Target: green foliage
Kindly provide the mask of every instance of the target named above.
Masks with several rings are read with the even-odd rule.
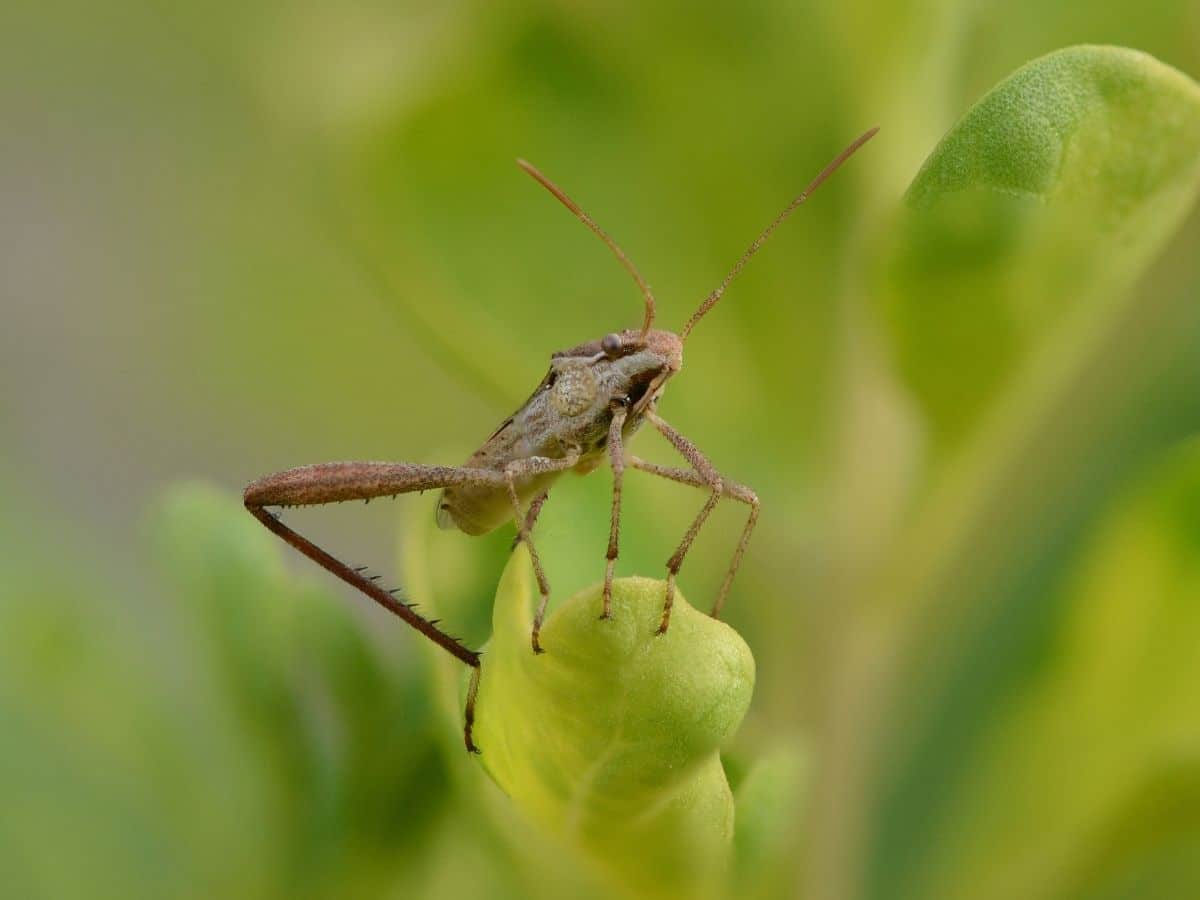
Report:
[[[897,224],[897,246],[883,293],[901,367],[938,438],[953,444],[987,413],[1024,363],[1045,352],[1062,353],[1061,341],[1074,339],[1113,313],[1105,305],[1125,296],[1133,280],[1162,248],[1193,204],[1200,181],[1200,87],[1179,72],[1140,52],[1114,47],[1076,47],[1054,52],[1019,69],[983,97],[945,136],[922,167],[905,195],[910,210]]]
[[[1193,897],[1197,880],[1197,450],[1177,443],[1200,430],[1200,222],[1194,212],[1200,144],[1195,25],[1179,0],[718,4],[449,3],[227,4],[153,6],[79,4],[28,4],[0,35],[13,152],[4,155],[8,241],[0,432],[0,892],[18,896],[615,898],[699,894],[839,900]],[[429,497],[401,499],[399,585],[474,647],[500,626],[486,657],[477,760],[461,748],[462,667],[284,549],[240,509],[233,487],[289,463],[356,457],[455,463],[529,392],[553,350],[641,321],[637,292],[597,241],[510,165],[517,154],[537,161],[622,243],[657,290],[662,327],[680,324],[769,217],[853,135],[878,122],[882,133],[775,235],[688,344],[687,365],[660,408],[725,471],[761,494],[764,512],[727,610],[737,635],[680,609],[697,630],[650,641],[658,582],[622,579],[622,615],[595,622],[610,486],[604,474],[559,483],[537,531],[557,610],[543,659],[527,652],[527,572],[503,530],[480,541],[434,532]],[[655,576],[703,500],[695,490],[629,473],[619,571]],[[389,574],[389,506],[286,513],[331,551]],[[701,610],[720,579],[745,513],[720,505],[680,577]],[[142,541],[130,522],[161,484],[202,472],[226,490],[183,486],[162,494]],[[615,720],[643,739],[600,758]],[[664,464],[679,464],[645,432],[630,449]],[[749,685],[745,644],[755,650],[755,702],[735,735]],[[1049,52],[1083,39],[1137,45],[1155,56],[1099,45]],[[723,648],[740,675],[703,662]]]
[[[875,661],[887,675],[871,687],[882,721],[873,758],[859,773],[870,782],[862,890],[867,897],[955,897],[969,880],[973,897],[1181,896],[1195,884],[1196,821],[1187,811],[1197,768],[1189,719],[1200,669],[1173,639],[1187,642],[1195,612],[1190,525],[1178,512],[1194,494],[1195,460],[1173,463],[1115,511],[1110,497],[1159,462],[1163,447],[1198,424],[1174,402],[1186,371],[1172,368],[1198,338],[1193,290],[1130,291],[1194,202],[1200,173],[1200,87],[1145,55],[1117,48],[1083,47],[1055,52],[1020,69],[986,96],[949,132],[908,189],[908,209],[897,218],[886,305],[897,358],[935,442],[927,491],[914,514],[916,540],[902,541],[891,561],[888,612],[904,619]]]
[[[374,650],[344,604],[284,574],[277,542],[246,515],[234,497],[202,486],[179,486],[163,498],[151,520],[155,557],[172,603],[168,609],[122,610],[115,594],[90,589],[35,554],[10,553],[0,570],[0,784],[9,814],[0,818],[0,875],[11,896],[342,896],[416,878],[448,801],[444,769],[424,734],[431,724],[426,694],[408,674]]]
[[[775,746],[756,749],[756,758],[736,789],[735,866],[735,881],[730,893],[740,897],[771,896],[778,892],[780,886],[798,877],[795,848],[803,832],[809,765],[798,739],[793,736],[789,739],[776,738]]]
[[[268,802],[265,812],[287,825],[269,832],[282,886],[304,882],[313,893],[339,892],[345,878],[361,879],[364,887],[395,866],[398,854],[419,852],[440,808],[446,805],[444,767],[425,734],[433,725],[428,698],[405,668],[383,657],[353,618],[353,610],[307,580],[297,581],[283,571],[279,542],[248,516],[232,496],[201,486],[180,486],[164,497],[152,523],[159,560],[186,614],[179,626],[196,629],[201,668],[216,679],[217,703],[208,720],[247,740],[245,765],[264,768]]]
[[[964,778],[953,786],[945,814],[934,827],[936,854],[919,853],[881,876],[878,896],[936,898],[961,896],[961,884],[971,879],[980,898],[1170,898],[1188,895],[1200,881],[1200,817],[1196,814],[1200,775],[1200,722],[1194,712],[1200,702],[1200,667],[1192,650],[1200,640],[1200,444],[1193,443],[1161,460],[1105,512],[1072,556],[1060,585],[1037,600],[1049,609],[1037,620],[1036,660],[999,701],[977,711],[987,718],[988,740],[968,750]]]

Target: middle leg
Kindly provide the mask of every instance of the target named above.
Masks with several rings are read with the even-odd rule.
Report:
[[[504,477],[518,532],[518,540],[524,543],[528,549],[540,593],[540,602],[535,614],[531,637],[531,645],[534,652],[540,654],[543,650],[540,645],[540,631],[548,603],[550,590],[540,559],[531,537],[532,519],[536,519],[536,514],[523,513],[516,485],[517,481],[522,478],[565,471],[578,464],[580,454],[578,450],[572,449],[561,460],[547,457],[530,457],[509,463],[504,470]],[[540,509],[539,500],[544,501],[541,495],[532,502]]]
[[[627,417],[625,405],[615,405],[608,438],[608,447],[613,478],[613,489],[609,539],[606,557],[606,565],[602,596],[602,610],[601,619],[611,619],[612,586],[616,561],[619,553],[619,540],[621,503],[625,463],[622,439],[622,430]]]
[[[542,490],[531,502],[525,516],[523,529],[518,529],[512,540],[510,551],[515,549],[521,542],[521,533],[532,533],[543,507],[549,496],[549,490]]]

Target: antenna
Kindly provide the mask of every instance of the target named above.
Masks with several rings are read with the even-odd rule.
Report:
[[[613,239],[596,224],[567,194],[533,165],[523,159],[517,159],[518,165],[553,195],[605,243],[636,282],[644,297],[645,303],[645,313],[639,341],[643,341],[655,318],[656,304],[650,288],[631,261]]]
[[[828,164],[800,194],[794,198],[754,241],[729,272],[721,283],[701,304],[685,324],[680,334],[681,340],[685,340],[698,321],[716,305],[730,284],[741,272],[750,259],[782,223],[835,171],[864,144],[878,132],[878,127],[873,127],[861,135]]]

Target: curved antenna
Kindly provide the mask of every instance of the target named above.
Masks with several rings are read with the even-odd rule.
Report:
[[[654,321],[656,309],[655,301],[650,288],[631,261],[613,239],[594,222],[566,193],[528,161],[518,158],[517,163],[522,169],[542,185],[605,243],[636,282],[644,297],[645,303],[645,313],[639,340],[643,342]]]
[[[701,304],[688,320],[680,333],[681,340],[685,340],[698,321],[716,305],[730,284],[741,272],[750,259],[782,223],[838,168],[864,144],[878,132],[878,127],[873,127],[862,134],[828,164],[798,196],[794,198],[754,241],[729,272],[721,283]]]

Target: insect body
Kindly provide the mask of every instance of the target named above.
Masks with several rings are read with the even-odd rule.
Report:
[[[269,508],[320,504],[440,489],[437,512],[439,526],[481,536],[512,520],[529,550],[541,595],[531,634],[532,651],[542,653],[539,636],[551,590],[532,540],[532,530],[552,483],[566,471],[591,472],[608,459],[613,473],[612,507],[602,600],[602,618],[610,618],[613,575],[618,556],[621,497],[626,466],[707,491],[708,497],[669,560],[659,634],[668,630],[678,573],[694,539],[723,496],[748,506],[749,515],[711,612],[718,617],[758,517],[759,501],[753,490],[720,474],[704,454],[656,413],[665,385],[682,368],[683,346],[696,323],[719,301],[728,286],[770,235],[836,168],[876,133],[872,128],[853,142],[816,177],[755,240],[718,287],[701,304],[678,334],[653,328],[656,305],[651,290],[620,248],[560,189],[527,162],[519,163],[602,239],[635,280],[643,294],[645,312],[641,329],[621,331],[552,355],[549,372],[526,402],[500,425],[463,466],[451,467],[385,462],[343,462],[297,467],[256,480],[244,490],[244,504],[267,528],[314,561],[381,604],[473,669],[465,713],[464,737],[468,750],[476,750],[470,736],[481,657],[355,568],[350,567],[284,524]],[[682,468],[660,466],[625,453],[624,441],[646,421],[664,437],[689,465]]]
[[[474,468],[495,468],[517,460],[538,457],[563,460],[571,452],[578,454],[573,469],[585,474],[603,464],[615,403],[627,410],[621,437],[628,437],[642,422],[645,407],[660,395],[666,379],[679,370],[682,363],[682,343],[676,335],[665,331],[649,331],[643,338],[638,332],[629,331],[554,354],[549,372],[522,407],[502,423],[464,465]],[[513,519],[510,499],[485,485],[448,487],[443,493],[438,506],[438,523],[445,528],[456,527],[471,535],[483,534]],[[516,488],[523,506],[544,490],[561,474],[561,470],[541,473],[520,480]]]

